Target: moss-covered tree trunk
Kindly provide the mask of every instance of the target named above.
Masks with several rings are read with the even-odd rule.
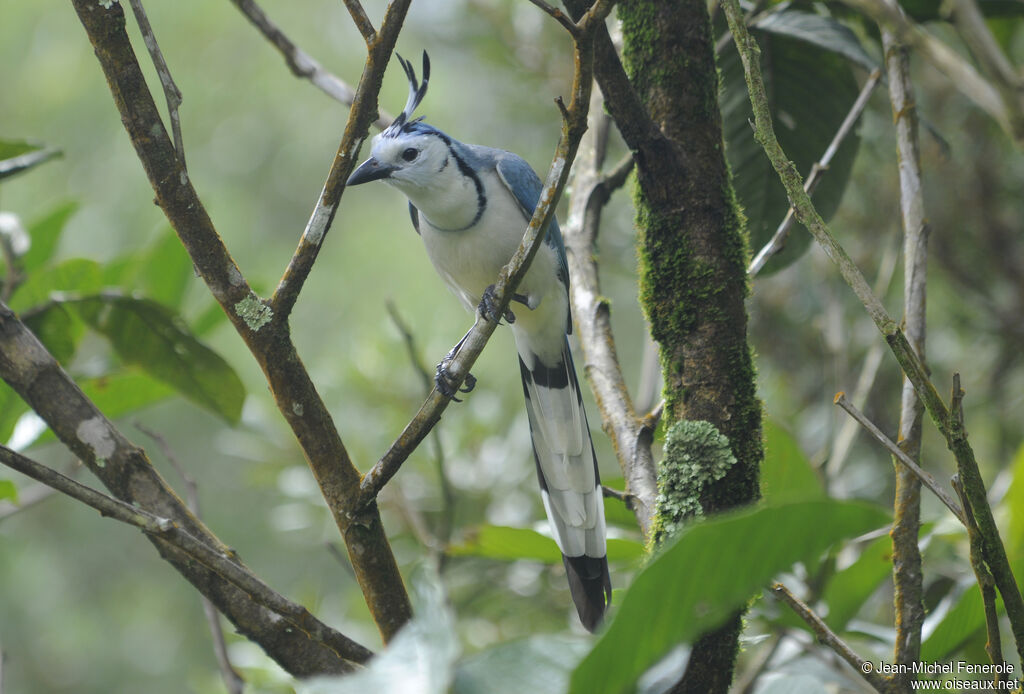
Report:
[[[665,418],[674,439],[685,439],[689,430],[705,435],[705,430],[676,425],[684,420],[708,422],[728,439],[735,461],[726,466],[711,455],[692,456],[689,465],[707,468],[698,472],[699,484],[683,484],[671,478],[679,470],[665,467],[661,476],[673,489],[682,489],[693,498],[670,502],[661,512],[707,515],[755,501],[759,496],[759,465],[763,457],[760,404],[756,396],[754,371],[746,334],[747,318],[745,309],[747,242],[725,158],[711,26],[704,0],[627,0],[619,5],[624,41],[623,57],[634,91],[663,137],[663,146],[637,149],[638,179],[635,200],[640,238],[641,300],[660,348],[665,385]],[[695,643],[687,670],[673,691],[704,694],[727,693],[732,680],[742,616],[737,613],[728,623]],[[677,523],[680,518],[662,518],[664,526]],[[667,445],[666,466],[673,459]]]

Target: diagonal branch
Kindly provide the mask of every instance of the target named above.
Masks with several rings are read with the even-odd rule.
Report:
[[[181,92],[173,80],[168,66],[160,49],[147,16],[140,0],[130,0],[130,4],[138,24],[146,46],[151,56],[156,69],[165,95],[176,152],[181,164],[182,169],[186,170],[185,154],[181,129],[179,109],[182,102],[182,96]]]
[[[360,477],[344,446],[332,418],[295,349],[288,330],[287,311],[278,311],[279,305],[265,302],[252,290],[225,247],[189,179],[183,175],[124,29],[124,13],[117,3],[107,9],[91,0],[72,0],[109,83],[117,107],[160,206],[188,252],[198,272],[263,370],[277,405],[298,440],[347,547],[357,579],[371,613],[386,642],[411,617],[411,605],[376,507],[355,507]],[[397,0],[389,6],[375,50],[368,59],[346,130],[346,142],[359,143],[369,127],[377,94],[385,56],[390,54],[410,2]],[[299,653],[279,653],[286,661],[279,660],[288,670],[316,661]],[[358,147],[352,146],[335,172],[343,182]],[[296,278],[294,296],[302,283]],[[307,275],[314,253],[302,275]]]
[[[15,452],[4,446],[0,446],[0,462],[15,470],[64,494],[98,511],[102,515],[136,527],[152,538],[173,546],[244,591],[257,602],[332,650],[341,658],[358,663],[365,663],[373,656],[372,652],[319,621],[303,607],[288,600],[274,591],[237,562],[230,549],[212,547],[169,518],[159,516],[90,488],[48,467]]]
[[[503,316],[540,245],[555,213],[555,208],[564,188],[581,139],[587,127],[587,116],[593,79],[593,35],[604,28],[603,22],[613,5],[611,1],[600,0],[575,25],[581,30],[574,37],[574,59],[575,70],[570,104],[567,108],[559,98],[557,102],[563,115],[562,132],[537,205],[517,251],[500,273],[494,286],[497,316]],[[361,503],[369,505],[439,420],[451,400],[435,387],[419,410],[378,462],[363,478],[361,485]],[[448,365],[451,386],[455,391],[461,386],[497,326],[497,322],[483,319],[478,313],[473,326],[460,343],[460,348]]]
[[[271,21],[255,0],[230,0],[280,53],[294,75],[309,81],[330,97],[347,106],[351,106],[355,97],[355,91],[345,82],[324,68],[321,64],[300,48],[275,24]],[[393,118],[382,111],[374,124],[378,129],[386,128]]]

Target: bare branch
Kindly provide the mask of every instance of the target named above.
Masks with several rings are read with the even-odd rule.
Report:
[[[173,136],[175,150],[183,170],[187,171],[184,147],[181,130],[179,108],[182,102],[182,94],[173,80],[166,62],[160,49],[147,16],[140,0],[130,0],[130,4],[138,24],[145,43],[155,66],[165,95]]]
[[[530,2],[542,10],[553,18],[558,22],[573,36],[577,36],[579,32],[577,25],[559,9],[542,0],[530,0]]]
[[[314,617],[303,607],[286,599],[274,591],[238,563],[232,553],[224,548],[213,548],[168,517],[159,516],[83,485],[6,447],[0,446],[0,462],[89,506],[105,516],[136,527],[152,537],[175,547],[249,594],[257,603],[271,610],[314,639],[330,648],[341,658],[358,663],[363,663],[373,656],[372,652],[322,623]]]
[[[632,155],[619,164],[609,176],[602,177],[600,168],[609,127],[600,92],[595,89],[591,95],[589,127],[580,145],[580,153],[574,170],[568,219],[562,229],[570,278],[569,283],[577,332],[585,358],[585,372],[595,395],[604,428],[612,440],[629,494],[635,501],[629,508],[635,513],[642,532],[647,537],[657,494],[655,469],[651,448],[652,436],[637,414],[620,367],[611,325],[609,301],[601,296],[595,250],[603,209],[614,189],[624,181],[633,165]]]
[[[964,512],[952,497],[942,488],[931,474],[919,467],[917,463],[912,459],[846,398],[845,393],[839,392],[833,402],[847,412],[890,452],[893,457],[913,472],[916,477],[936,495],[961,523],[966,525]]]
[[[242,694],[245,681],[230,661],[220,619],[220,615],[212,601],[200,594],[201,603],[213,643],[214,651],[222,679],[229,694]],[[186,504],[190,511],[201,519],[199,504],[198,486],[195,480],[182,465],[166,440],[162,435],[135,420],[134,427],[152,439],[158,446],[175,471],[180,476],[185,487]]]
[[[986,650],[992,664],[1000,666],[1003,662],[1002,649],[998,615],[996,603],[997,599],[995,582],[985,563],[983,541],[958,475],[953,476],[952,485],[965,508],[969,543],[971,564],[982,596],[987,635]],[[1001,681],[1002,675],[997,671],[995,677],[996,685]]]
[[[881,29],[893,116],[896,128],[904,250],[904,328],[909,344],[921,361],[925,361],[927,244],[929,229],[924,212],[916,104],[910,73],[908,51],[884,25]],[[896,635],[893,662],[909,666],[919,660],[924,617],[922,560],[919,544],[920,518],[920,481],[911,470],[897,463],[895,467],[894,522],[892,527],[894,598]],[[920,462],[923,406],[908,378],[903,377],[898,441],[901,451],[910,459]],[[895,678],[906,683],[914,676],[898,674]]]
[[[345,82],[324,68],[321,64],[300,48],[273,23],[254,0],[230,0],[280,53],[291,71],[298,77],[308,80],[330,97],[347,106],[352,106],[356,92]],[[373,125],[382,131],[394,118],[382,110]]]
[[[874,671],[872,664],[857,654],[838,636],[802,601],[798,598],[784,585],[776,582],[772,587],[773,593],[790,607],[810,628],[820,642],[830,648],[853,668],[872,687],[877,691],[884,694],[889,691],[888,682],[885,677]]]
[[[344,0],[344,3],[350,14],[357,28],[360,32],[367,44],[367,46],[371,46],[376,39],[377,34],[371,22],[359,0]]]
[[[875,69],[865,82],[860,93],[821,158],[813,166],[804,184],[804,190],[811,196],[824,173],[827,171],[832,159],[858,120],[880,79],[881,71]],[[770,258],[782,250],[795,218],[792,205],[783,220],[769,241],[755,256],[748,269],[748,275],[754,276],[761,271]]]

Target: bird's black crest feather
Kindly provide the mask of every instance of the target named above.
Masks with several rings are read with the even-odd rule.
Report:
[[[422,68],[423,78],[422,83],[419,82],[412,64],[397,54],[396,55],[409,81],[409,96],[403,110],[382,134],[387,137],[394,137],[419,122],[423,118],[411,119],[412,115],[424,97],[427,91],[430,73],[429,55],[424,50],[422,60]]]

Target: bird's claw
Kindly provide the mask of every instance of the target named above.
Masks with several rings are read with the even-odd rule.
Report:
[[[500,317],[498,313],[498,303],[495,293],[495,289],[494,285],[490,285],[485,289],[478,308],[479,313],[485,320],[497,322],[503,317],[507,323],[511,324],[515,322],[515,316],[511,310],[507,308]]]
[[[467,393],[473,390],[476,384],[477,380],[471,373],[467,373],[462,386],[458,388],[455,387],[455,380],[452,376],[448,367],[453,356],[450,353],[442,362],[437,365],[435,377],[435,384],[439,392],[446,397],[451,399],[456,402],[462,402],[462,400],[455,395],[459,392]]]

